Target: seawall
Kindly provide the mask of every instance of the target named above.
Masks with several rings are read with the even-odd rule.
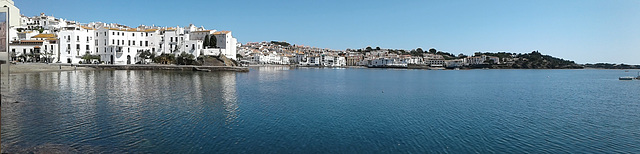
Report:
[[[245,67],[220,66],[205,66],[183,65],[142,65],[138,64],[134,65],[116,65],[94,64],[77,64],[78,67],[89,67],[98,69],[102,69],[125,70],[170,70],[193,71],[201,71],[205,70],[214,71],[226,71],[245,72],[249,72],[249,68]]]

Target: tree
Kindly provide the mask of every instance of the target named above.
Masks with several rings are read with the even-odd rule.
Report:
[[[427,51],[429,51],[429,53],[435,54],[437,51],[435,48],[431,48]]]
[[[157,57],[154,57],[153,60],[155,63],[168,64],[173,63],[175,59],[175,55],[171,54],[168,54],[164,53]]]
[[[215,48],[217,48],[217,39],[215,35],[212,35],[210,38],[209,42],[209,46]]]
[[[381,48],[380,47],[376,47],[376,50],[381,50]]]
[[[416,51],[420,53],[423,53],[424,52],[422,48],[417,48]]]
[[[419,50],[412,49],[410,52],[411,55],[414,56],[422,56],[422,52],[417,51]],[[418,49],[420,49],[419,47]]]
[[[367,48],[366,46],[365,52],[369,52],[373,50],[372,49],[369,45]]]
[[[207,34],[204,39],[203,42],[203,47],[207,48],[209,46],[210,42],[210,36]]]
[[[143,61],[147,59],[152,59],[152,52],[151,54],[150,50],[138,50],[139,54],[140,53],[138,57],[140,57]]]
[[[176,63],[180,65],[192,65],[195,59],[195,56],[191,54],[184,52],[183,52],[177,57],[176,58]]]
[[[93,59],[100,59],[100,57],[96,55],[90,55],[89,52],[87,52],[80,58],[83,59],[85,63],[91,63],[89,62]]]
[[[89,63],[89,62],[92,58],[92,56],[88,53],[90,52],[86,52],[82,57],[82,59],[86,62],[84,63]]]

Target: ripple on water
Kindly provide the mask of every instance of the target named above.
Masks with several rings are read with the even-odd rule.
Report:
[[[216,152],[233,153],[418,153],[520,153],[639,153],[640,135],[638,94],[640,82],[622,82],[604,79],[618,76],[615,71],[603,70],[501,70],[437,71],[362,69],[335,70],[329,69],[304,69],[260,68],[248,73],[140,71],[93,71],[55,72],[15,75],[10,89],[2,91],[2,149],[14,152],[43,149],[77,151],[81,153],[212,153]],[[21,103],[11,103],[4,100],[15,100]]]

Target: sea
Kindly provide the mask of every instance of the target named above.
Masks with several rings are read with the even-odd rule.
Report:
[[[345,68],[252,67],[249,72],[214,72],[127,70],[99,70],[11,74],[9,85],[2,88],[1,121],[1,144],[3,153],[28,153],[64,151],[70,153],[640,153],[640,80],[626,81],[617,80],[622,76],[635,76],[639,70],[605,70],[591,69],[569,70],[424,70]]]

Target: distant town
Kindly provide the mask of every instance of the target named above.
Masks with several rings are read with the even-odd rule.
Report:
[[[152,25],[142,25],[134,27],[113,23],[92,22],[83,24],[75,21],[58,18],[43,13],[32,17],[21,15],[19,25],[9,28],[9,58],[14,63],[26,62],[35,63],[91,64],[133,65],[138,64],[164,64],[226,66],[283,65],[318,67],[356,67],[389,68],[446,69],[466,69],[483,68],[506,69],[579,69],[587,67],[594,68],[610,68],[627,69],[640,68],[640,66],[618,64],[591,64],[581,65],[571,61],[544,55],[537,51],[526,53],[492,52],[477,52],[472,55],[456,54],[440,51],[434,48],[425,49],[419,48],[409,50],[397,49],[386,49],[378,47],[365,47],[358,49],[335,50],[294,44],[280,41],[249,42],[244,44],[240,43],[229,31],[208,29],[191,24],[184,27],[167,27]]]

